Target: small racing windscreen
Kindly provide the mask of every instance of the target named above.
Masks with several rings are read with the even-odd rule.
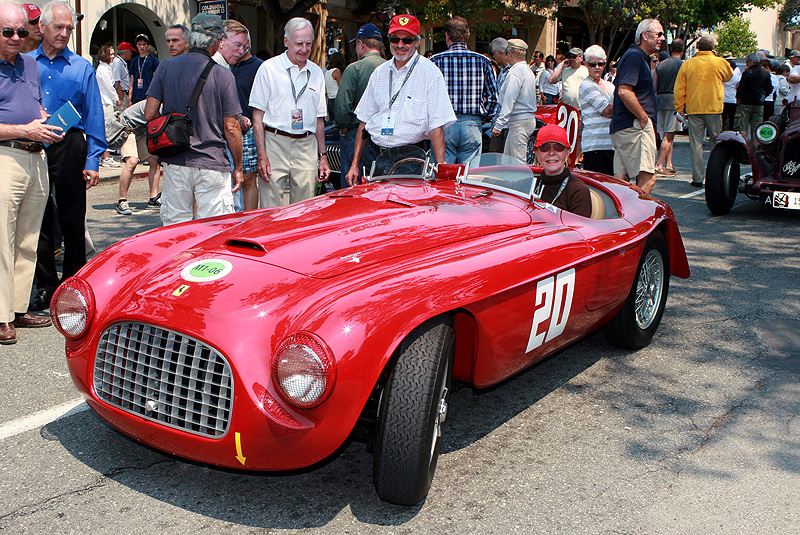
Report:
[[[486,153],[476,156],[469,161],[466,175],[461,182],[506,192],[530,199],[535,187],[536,179],[530,167],[523,162],[513,157],[498,153]]]
[[[393,175],[418,176],[422,178],[428,156],[427,152],[418,146],[412,145],[384,149],[375,161],[368,180],[375,180],[381,177]]]

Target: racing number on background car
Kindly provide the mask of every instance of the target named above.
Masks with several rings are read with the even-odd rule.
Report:
[[[548,342],[563,333],[570,314],[575,282],[575,268],[570,269],[539,281],[536,288],[536,308],[533,318],[533,323],[527,347],[526,353],[541,346],[543,342]],[[545,331],[539,332],[541,326],[547,324],[549,319],[549,323]]]

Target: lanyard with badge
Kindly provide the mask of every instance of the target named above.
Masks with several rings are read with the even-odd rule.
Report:
[[[146,65],[148,56],[146,56],[143,58],[140,56],[137,63],[138,67],[138,71],[139,77],[137,80],[137,89],[144,89],[143,71],[143,67]]]
[[[296,108],[291,110],[291,128],[294,130],[303,130],[304,127],[303,110],[297,107],[297,103],[307,88],[310,80],[310,71],[306,69],[307,77],[305,85],[300,90],[299,95],[296,90],[291,72],[291,67],[287,68],[290,79],[291,87]]]
[[[395,116],[392,111],[392,107],[413,71],[419,59],[419,54],[413,61],[398,91],[392,97],[393,75],[393,71],[389,68],[389,109],[382,121],[381,135],[389,136],[393,135],[393,133],[395,122]]]

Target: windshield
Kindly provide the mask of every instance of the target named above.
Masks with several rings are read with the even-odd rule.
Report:
[[[425,168],[429,165],[427,152],[418,146],[411,145],[409,146],[402,146],[383,150],[374,162],[370,175],[367,179],[369,181],[377,180],[384,177],[392,175],[402,175],[423,178]]]
[[[536,184],[536,180],[530,167],[522,161],[507,155],[496,153],[485,153],[475,157],[468,163],[466,175],[460,182],[507,192],[526,198],[531,198]]]

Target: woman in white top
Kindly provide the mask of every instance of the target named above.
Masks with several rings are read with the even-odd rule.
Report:
[[[559,95],[558,85],[549,83],[549,79],[556,67],[556,60],[554,56],[550,55],[545,60],[545,69],[539,77],[539,90],[543,97],[543,104],[554,104],[557,102]]]
[[[492,129],[492,136],[500,136],[504,128],[508,128],[508,132],[503,153],[524,162],[527,158],[528,140],[535,130],[536,126],[535,112],[537,108],[536,99],[536,77],[526,63],[527,45],[522,39],[510,39],[506,51],[511,67],[506,76],[502,88],[501,109]]]
[[[733,130],[734,124],[734,119],[736,111],[736,90],[742,75],[742,73],[733,60],[729,59],[728,61],[733,71],[733,76],[729,81],[723,83],[724,92],[723,109],[722,117],[723,121],[723,130]]]
[[[587,48],[584,53],[584,63],[588,68],[589,76],[583,80],[579,89],[579,95],[583,128],[581,138],[581,147],[583,154],[583,169],[613,175],[613,161],[614,153],[609,132],[613,106],[614,85],[602,78],[607,59],[605,51],[599,45],[594,45]]]
[[[325,73],[325,81],[327,97],[328,120],[333,120],[333,107],[338,91],[339,85],[343,71],[346,66],[344,56],[339,52],[333,52],[328,58],[327,69]]]
[[[113,45],[107,44],[100,48],[97,56],[99,61],[96,71],[96,77],[101,96],[101,100],[103,107],[104,115],[106,122],[114,119],[114,108],[119,105],[119,98],[114,85],[114,76],[112,71],[111,64],[115,57],[115,51]],[[120,163],[110,157],[110,154],[106,151],[101,160],[100,165],[104,167],[121,167]]]
[[[774,113],[777,115],[781,115],[784,107],[783,102],[787,97],[790,89],[787,77],[790,70],[789,66],[785,65],[781,65],[775,70],[778,78],[778,90],[776,96]]]

